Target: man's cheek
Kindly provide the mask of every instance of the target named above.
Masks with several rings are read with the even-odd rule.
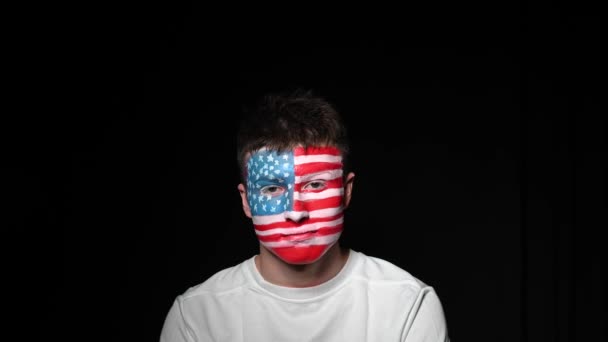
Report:
[[[318,199],[306,201],[296,201],[294,204],[294,211],[305,211],[309,212],[317,210],[334,210],[338,212],[341,211],[342,205],[342,198],[334,196],[328,198]]]
[[[268,200],[264,199],[263,201],[257,200],[261,197],[256,196],[249,199],[248,200],[249,205],[253,216],[275,215],[284,213],[286,210],[290,201],[289,197],[283,196],[277,196]]]

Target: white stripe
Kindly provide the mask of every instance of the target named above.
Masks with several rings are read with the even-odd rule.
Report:
[[[294,197],[293,195],[294,200],[305,201],[324,199],[337,196],[343,196],[343,188],[330,188],[319,192],[294,192]]]
[[[343,216],[333,221],[317,222],[303,225],[299,227],[293,228],[277,228],[266,230],[261,230],[255,229],[256,234],[259,236],[266,236],[278,234],[298,234],[307,232],[317,230],[323,227],[333,227],[343,223]]]
[[[335,179],[342,177],[343,173],[343,169],[334,169],[336,170],[331,170],[323,171],[315,173],[307,174],[303,176],[295,176],[295,183],[300,183],[309,181],[313,179],[327,180],[327,181]]]
[[[286,241],[260,242],[265,246],[269,248],[286,247],[291,247],[299,245],[304,245],[308,246],[313,245],[327,245],[332,244],[337,241],[340,236],[341,232],[335,234],[315,237],[307,240],[299,241]]]
[[[316,154],[312,155],[308,155],[294,156],[294,165],[309,163],[320,162],[335,163],[339,163],[342,161],[342,157],[333,155],[325,154]]]
[[[265,216],[255,215],[253,217],[253,224],[258,225],[265,225],[274,223],[279,222],[283,222],[286,220],[285,213],[281,213],[274,215],[263,215]],[[342,211],[342,207],[332,207],[334,208],[329,208],[310,211],[308,213],[305,217],[312,218],[323,218],[333,216],[338,214]]]

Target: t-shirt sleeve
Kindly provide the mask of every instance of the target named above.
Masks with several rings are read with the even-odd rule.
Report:
[[[405,342],[449,342],[447,327],[446,321],[442,305],[436,293],[432,287],[425,287],[420,292],[413,308],[408,318],[402,339]]]
[[[194,340],[192,332],[184,318],[180,299],[178,298],[174,302],[165,319],[160,338],[160,342],[194,342]]]

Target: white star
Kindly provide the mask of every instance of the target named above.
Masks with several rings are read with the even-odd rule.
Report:
[[[292,184],[288,184],[288,189],[291,189],[292,188]]]
[[[280,174],[281,172],[281,171],[277,169],[278,170],[274,170],[275,174]]]
[[[289,163],[284,163],[283,166],[283,168],[287,169],[287,167],[288,169],[290,164]]]
[[[271,207],[271,212],[275,212],[276,211],[276,207]]]
[[[270,170],[274,170],[274,166],[270,166],[269,168]]]
[[[256,200],[257,200],[257,195],[255,194],[253,194],[253,199]]]
[[[276,200],[276,205],[280,205],[281,204],[281,200]]]
[[[257,211],[257,204],[258,203],[254,204],[254,211]]]
[[[263,157],[261,154],[259,157],[260,162],[261,161],[263,161]]]
[[[277,160],[275,160],[274,163],[275,165],[279,165],[279,161]]]
[[[284,177],[287,177],[285,178],[289,177],[289,173],[284,173]]]
[[[266,195],[266,199],[268,202],[271,198],[271,196],[270,195]]]
[[[283,154],[282,157],[284,160],[288,160],[288,155],[287,154]]]
[[[258,198],[258,202],[262,202],[263,200],[263,196],[259,196]]]
[[[267,157],[267,161],[270,162],[272,162],[274,159],[272,155],[270,153]]]
[[[266,208],[266,204],[265,204],[263,205],[262,206],[263,210],[266,211],[267,211]]]

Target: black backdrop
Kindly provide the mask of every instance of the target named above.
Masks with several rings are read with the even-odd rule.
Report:
[[[54,77],[43,82],[60,106],[25,117],[13,154],[20,163],[11,168],[17,180],[17,224],[26,223],[26,246],[18,258],[19,298],[33,299],[25,314],[42,340],[156,341],[173,298],[223,268],[237,264],[257,252],[255,234],[240,209],[234,137],[240,107],[266,91],[301,86],[327,97],[342,111],[351,130],[357,179],[342,244],[395,263],[435,288],[443,302],[452,341],[598,341],[606,338],[605,253],[600,233],[605,227],[605,124],[600,112],[600,15],[594,9],[546,3],[516,5],[454,6],[448,8],[396,9],[372,13],[319,15],[320,9],[295,18],[295,10],[260,16],[244,9],[240,15],[185,2],[102,5],[82,11],[66,30],[65,43],[45,52],[62,60],[57,66],[46,65]]]

